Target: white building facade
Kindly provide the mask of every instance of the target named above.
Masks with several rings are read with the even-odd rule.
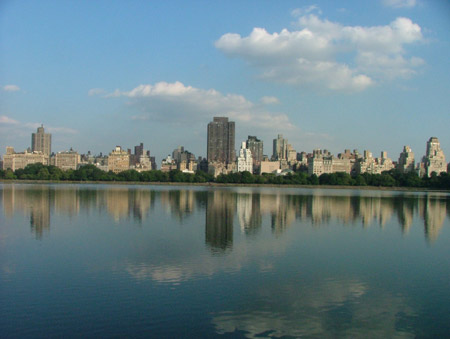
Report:
[[[253,160],[252,155],[250,149],[246,149],[246,142],[242,142],[241,148],[239,153],[239,157],[237,159],[237,170],[238,172],[242,172],[247,171],[251,173],[253,172]]]

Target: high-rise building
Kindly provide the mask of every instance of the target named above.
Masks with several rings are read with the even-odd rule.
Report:
[[[32,133],[32,151],[35,152],[41,152],[49,157],[51,153],[51,134],[49,133],[45,133],[43,125],[40,125],[42,126],[37,128],[37,133]]]
[[[246,142],[246,148],[250,150],[252,155],[253,161],[253,167],[256,171],[258,169],[263,159],[263,141],[259,140],[256,136],[248,136],[248,138]]]
[[[248,171],[248,172],[252,173],[253,169],[253,160],[252,155],[250,150],[246,148],[246,142],[242,142],[242,145],[240,151],[239,156],[237,159],[237,171],[240,172]]]
[[[143,143],[140,143],[140,145],[134,147],[134,155],[138,158],[144,154],[144,147]]]
[[[429,176],[434,172],[439,175],[442,172],[447,172],[447,166],[444,153],[440,146],[439,140],[435,137],[431,137],[427,143],[426,155],[423,158],[422,162],[425,173],[420,173]]]
[[[214,117],[212,122],[208,123],[207,134],[207,157],[208,163],[213,162],[217,162],[225,164],[230,164],[235,162],[236,155],[235,154],[235,122],[229,122],[227,117]]]
[[[177,167],[178,170],[188,172],[195,172],[197,169],[197,159],[196,159],[194,154],[186,150],[183,146],[179,146],[179,147],[173,150],[172,155],[173,160],[175,160]]]
[[[386,151],[381,151],[381,157],[377,158],[374,158],[372,152],[365,150],[363,158],[359,158],[356,167],[356,172],[359,174],[367,173],[374,174],[382,174],[382,172],[387,171],[394,169],[394,165],[391,159],[387,155]]]
[[[130,155],[127,151],[123,150],[120,146],[116,146],[114,150],[109,154],[108,159],[108,171],[112,171],[115,173],[117,173],[128,170],[130,167]]]
[[[282,134],[278,134],[278,135],[277,139],[273,139],[273,151],[272,160],[287,160],[288,143],[287,139],[284,139]]]
[[[411,149],[410,146],[404,146],[403,150],[400,154],[397,167],[400,172],[404,173],[413,172],[415,167],[414,154]]]

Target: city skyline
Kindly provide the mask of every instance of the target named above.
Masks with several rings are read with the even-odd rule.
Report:
[[[128,149],[142,141],[159,161],[181,144],[197,155],[206,156],[206,123],[215,116],[226,116],[236,123],[236,146],[246,140],[248,135],[255,135],[266,144],[265,154],[272,155],[269,146],[277,134],[283,134],[297,151],[311,151],[316,148],[327,149],[336,154],[346,149],[371,150],[375,155],[384,150],[395,160],[405,145],[409,145],[419,160],[425,153],[424,143],[431,136],[437,136],[445,153],[450,150],[450,137],[447,132],[450,121],[449,68],[447,57],[450,53],[448,16],[450,5],[444,2],[385,0],[366,3],[351,1],[339,5],[325,1],[308,2],[288,1],[278,4],[272,2],[211,4],[207,2],[133,3],[100,1],[95,3],[51,2],[8,2],[0,5],[1,60],[0,65],[0,150],[13,145],[18,152],[29,147],[29,136],[43,123],[52,138],[53,152],[66,151],[72,147],[81,153],[108,153],[118,144]]]
[[[336,156],[328,150],[314,149],[312,153],[297,152],[280,133],[273,141],[273,154],[271,158],[263,154],[263,143],[255,136],[248,136],[247,141],[243,141],[238,156],[235,149],[235,122],[225,117],[215,117],[207,126],[207,158],[196,156],[181,145],[161,161],[160,171],[167,172],[176,169],[183,172],[193,174],[198,171],[206,172],[214,177],[235,172],[248,172],[256,174],[270,173],[282,175],[296,171],[306,172],[310,175],[321,175],[341,172],[353,175],[367,173],[378,174],[395,169],[402,173],[416,172],[420,177],[430,177],[434,173],[448,172],[450,164],[446,162],[445,154],[440,145],[439,139],[431,136],[426,145],[426,154],[416,164],[413,152],[409,146],[405,146],[399,156],[398,162],[388,157],[387,152],[383,150],[378,158],[369,150],[364,150],[363,155],[357,150],[346,149]],[[76,170],[83,166],[90,164],[105,172],[110,171],[116,174],[132,169],[138,172],[143,172],[157,169],[156,161],[149,150],[145,150],[142,142],[134,147],[134,154],[131,148],[125,149],[118,145],[107,155],[80,154],[72,149],[66,151],[50,154],[52,133],[46,133],[42,124],[32,136],[31,141],[32,147],[22,152],[16,152],[13,146],[7,146],[3,159],[0,158],[0,167],[4,170],[16,170],[25,168],[29,165],[39,163],[46,165],[53,165],[64,170]]]

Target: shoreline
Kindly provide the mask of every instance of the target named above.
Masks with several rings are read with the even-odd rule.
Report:
[[[75,184],[86,185],[90,184],[109,185],[127,185],[162,186],[188,186],[211,187],[257,187],[280,188],[295,188],[318,189],[344,189],[367,190],[390,191],[421,192],[437,192],[450,193],[450,190],[440,189],[405,187],[395,187],[373,186],[361,186],[327,185],[311,185],[275,184],[253,184],[231,183],[216,183],[212,182],[202,183],[174,182],[138,182],[132,181],[128,182],[124,181],[63,181],[41,180],[10,180],[0,179],[0,183],[5,184]]]

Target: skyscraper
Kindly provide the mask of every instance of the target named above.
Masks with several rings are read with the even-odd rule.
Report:
[[[251,152],[247,147],[246,149],[246,142],[242,142],[241,148],[240,151],[239,156],[237,159],[237,168],[238,172],[242,172],[247,171],[251,173],[252,173],[253,169],[253,160]]]
[[[134,147],[134,155],[138,158],[144,154],[144,148],[143,143],[140,143],[140,145]]]
[[[431,176],[432,172],[434,172],[439,175],[442,172],[447,172],[447,166],[444,153],[440,146],[439,140],[435,137],[431,137],[427,143],[426,154],[423,158],[422,162],[425,169],[425,176]]]
[[[44,153],[46,155],[50,156],[51,152],[51,134],[47,133],[45,133],[43,125],[40,125],[42,126],[37,128],[37,133],[32,133],[32,151],[35,152],[35,151]]]
[[[255,169],[259,168],[261,162],[263,158],[263,141],[259,140],[256,136],[248,136],[248,138],[246,142],[246,148],[250,150],[252,155],[253,161],[253,166]]]
[[[226,164],[234,163],[236,157],[235,152],[235,122],[229,122],[227,117],[214,117],[212,122],[208,123],[207,134],[207,157],[208,163],[213,162],[218,162]]]
[[[282,134],[278,134],[278,135],[277,139],[273,139],[273,151],[272,160],[287,160],[288,144],[288,143],[287,139],[284,139]]]
[[[403,150],[400,154],[397,167],[399,171],[403,173],[412,172],[414,171],[415,165],[414,154],[410,146],[404,146]]]

